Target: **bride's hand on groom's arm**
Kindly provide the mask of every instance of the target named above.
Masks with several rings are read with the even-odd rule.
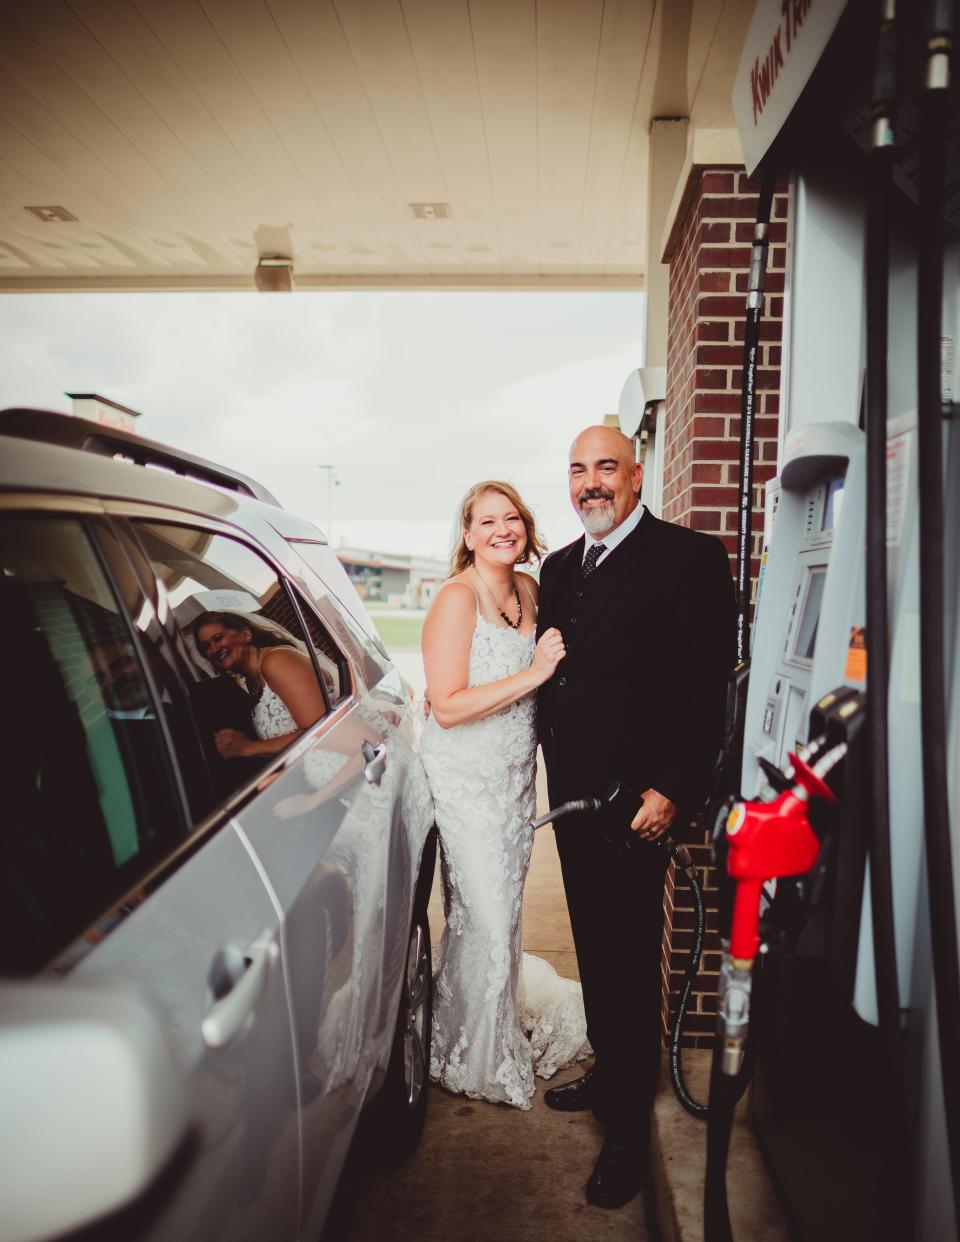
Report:
[[[467,584],[453,582],[440,592],[432,605],[424,624],[422,648],[430,715],[439,727],[445,729],[492,715],[526,696],[549,679],[565,653],[562,637],[558,629],[550,629],[540,639],[530,665],[508,676],[473,686],[469,684],[472,643],[477,624],[477,597]]]
[[[537,643],[531,667],[538,680],[538,684],[543,684],[553,675],[559,662],[564,658],[566,653],[562,634],[557,628],[553,627],[545,631]]]

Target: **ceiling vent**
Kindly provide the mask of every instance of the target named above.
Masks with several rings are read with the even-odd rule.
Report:
[[[33,214],[44,222],[78,222],[78,218],[62,206],[50,205],[52,206],[26,206],[25,210]]]
[[[451,212],[448,203],[431,203],[410,203],[414,218],[425,220],[437,220],[450,218]]]

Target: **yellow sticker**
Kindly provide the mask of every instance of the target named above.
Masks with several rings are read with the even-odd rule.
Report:
[[[864,627],[855,626],[851,628],[844,676],[847,681],[865,683],[867,670],[867,656],[866,633]]]

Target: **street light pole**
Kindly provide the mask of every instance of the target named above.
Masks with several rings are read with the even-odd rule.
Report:
[[[340,482],[333,464],[318,463],[317,468],[326,472],[327,487],[326,508],[326,528],[325,532],[329,544],[333,546],[332,521],[332,490],[334,486],[339,486]]]

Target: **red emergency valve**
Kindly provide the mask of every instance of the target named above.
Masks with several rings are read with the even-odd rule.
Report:
[[[809,824],[808,805],[810,797],[820,797],[833,803],[837,799],[824,781],[805,763],[791,753],[795,784],[771,802],[737,802],[728,816],[726,829],[729,846],[727,861],[728,874],[737,881],[731,933],[730,952],[732,958],[748,962],[755,958],[759,945],[759,925],[761,892],[764,881],[803,874],[810,870],[819,852],[819,842]]]

